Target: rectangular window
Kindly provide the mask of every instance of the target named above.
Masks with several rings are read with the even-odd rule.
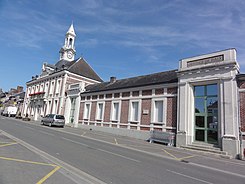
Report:
[[[112,120],[114,121],[118,121],[119,119],[119,102],[113,102],[112,107]]]
[[[60,86],[61,80],[58,80],[56,88],[56,93],[57,95],[60,91]]]
[[[46,94],[48,91],[49,84],[47,82],[45,85],[45,90],[44,90]]]
[[[84,115],[84,119],[89,119],[90,113],[90,106],[92,105],[88,104],[85,104]]]
[[[53,113],[56,114],[57,112],[58,101],[57,100],[53,101],[55,102],[53,108]]]
[[[102,120],[103,118],[103,113],[104,103],[98,103],[97,106],[97,114],[96,118],[99,120]]]
[[[28,95],[31,94],[31,88],[29,86],[28,91]]]
[[[51,84],[51,85],[49,93],[50,95],[53,94],[54,86],[54,80]]]
[[[43,92],[44,90],[44,85],[42,84],[40,88],[40,92]]]
[[[39,92],[39,85],[36,86],[36,92],[35,90],[36,93]]]
[[[163,123],[163,102],[162,100],[160,101],[154,101],[154,105],[153,109],[154,107],[153,111],[154,109],[153,117],[153,121],[159,123]]]
[[[135,101],[131,102],[131,115],[130,113],[131,116],[130,117],[131,121],[139,121],[139,102],[138,101]]]

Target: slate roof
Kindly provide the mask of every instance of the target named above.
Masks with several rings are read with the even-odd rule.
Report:
[[[45,74],[51,75],[54,73],[64,70],[66,70],[72,73],[95,80],[100,82],[104,82],[103,81],[98,75],[89,65],[83,58],[79,58],[73,61],[61,60],[59,60],[55,65],[47,64],[47,66],[48,66],[54,69],[54,70],[52,73],[44,72],[40,75],[42,76],[45,76]],[[30,81],[36,80],[36,78],[34,78]]]
[[[77,60],[71,61],[64,60],[60,60],[54,65],[56,69],[57,68],[59,70],[63,69],[64,68],[68,68],[75,63],[78,59]]]
[[[86,91],[83,93],[88,93],[104,91],[120,89],[135,87],[138,87],[152,85],[161,84],[174,83],[178,82],[177,74],[177,70],[171,70],[169,71],[161,72],[147,75],[134,77],[125,79],[117,80],[116,81],[111,83],[109,82],[105,82],[97,84],[93,84],[86,87]]]
[[[76,60],[72,61],[62,60],[59,61],[55,64],[55,68],[57,71],[65,69],[72,73],[74,73],[78,75],[86,77],[100,82],[104,82],[103,81],[97,74],[89,65],[83,58],[79,58]]]
[[[103,82],[103,81],[97,74],[83,58],[81,58],[79,59],[71,65],[70,66],[68,69],[68,71],[69,71],[76,74],[92,79],[97,80],[95,81]]]

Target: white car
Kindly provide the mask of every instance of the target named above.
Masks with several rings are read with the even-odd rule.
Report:
[[[65,117],[63,115],[53,114],[50,114],[46,115],[46,116],[42,118],[41,122],[43,125],[47,125],[51,127],[51,126],[55,126],[64,127],[65,125]]]
[[[4,111],[2,113],[3,116],[14,117],[16,116],[17,111],[17,107],[13,107],[9,106],[11,107],[5,107]]]

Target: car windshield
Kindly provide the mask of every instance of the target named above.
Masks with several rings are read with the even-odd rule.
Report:
[[[64,116],[62,115],[56,115],[56,119],[64,119]]]
[[[50,114],[49,117],[52,118],[56,115],[53,114]]]

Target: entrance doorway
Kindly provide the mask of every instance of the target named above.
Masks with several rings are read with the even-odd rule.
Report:
[[[195,131],[194,129],[195,135],[195,141],[199,141],[213,144],[217,144],[218,142],[218,88],[217,84],[212,84],[210,85],[194,86],[194,90],[195,112]]]

